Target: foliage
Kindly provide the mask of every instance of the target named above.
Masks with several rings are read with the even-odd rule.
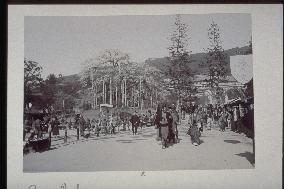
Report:
[[[55,100],[56,100],[56,96],[55,95],[57,91],[57,85],[56,87],[57,81],[57,79],[55,75],[53,74],[49,74],[46,79],[42,85],[41,89],[43,93],[44,99],[44,103],[48,106],[54,104]]]
[[[114,68],[118,68],[120,66],[125,65],[129,63],[129,55],[126,53],[124,53],[117,49],[107,49],[97,58],[99,63],[102,64],[111,64]]]
[[[37,62],[25,59],[24,60],[24,87],[25,95],[29,95],[31,91],[31,89],[33,89],[37,87],[39,87],[43,80],[41,76],[42,68]]]
[[[191,52],[187,50],[189,44],[188,29],[188,25],[182,22],[181,19],[180,15],[177,15],[174,24],[174,30],[170,37],[170,40],[171,44],[168,48],[170,55],[169,61],[170,63],[167,68],[166,73],[170,80],[169,84],[168,82],[168,87],[173,89],[177,93],[180,98],[185,97],[185,93],[190,93],[192,88],[192,76],[190,66],[191,61],[190,54]]]
[[[221,44],[222,43],[220,37],[220,29],[218,25],[213,21],[210,26],[208,30],[209,46],[207,49],[206,65],[208,66],[209,70],[209,79],[208,81],[209,87],[218,87],[220,82],[223,77],[225,77],[228,71],[226,66],[227,62],[226,61],[226,57],[223,48]]]

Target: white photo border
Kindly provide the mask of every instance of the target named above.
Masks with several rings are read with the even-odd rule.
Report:
[[[283,124],[282,120],[283,110],[283,18],[283,7],[279,5],[180,5],[8,5],[8,63],[7,78],[8,82],[7,89],[7,188],[60,188],[65,183],[68,188],[150,188],[201,188],[205,189],[220,188],[282,188],[282,160]],[[213,170],[163,171],[150,171],[141,176],[142,171],[104,172],[75,172],[23,173],[22,129],[23,119],[23,91],[24,29],[24,16],[85,16],[128,15],[157,15],[180,14],[208,14],[210,13],[249,13],[252,17],[253,65],[254,78],[255,128],[255,169]]]

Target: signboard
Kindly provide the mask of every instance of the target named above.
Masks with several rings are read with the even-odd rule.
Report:
[[[239,82],[243,84],[245,84],[249,82],[253,77],[253,70],[252,59],[252,55],[237,55],[235,56],[230,56],[230,63],[231,73],[234,78]]]

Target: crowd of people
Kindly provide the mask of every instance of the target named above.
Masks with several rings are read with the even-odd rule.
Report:
[[[24,122],[23,141],[38,138],[42,138],[44,134],[48,135],[50,142],[52,137],[57,138],[60,129],[65,129],[65,135],[67,135],[67,130],[77,130],[77,136],[88,138],[91,134],[95,134],[98,138],[102,134],[106,135],[111,134],[115,134],[122,131],[130,130],[130,126],[132,127],[132,131],[133,135],[137,135],[137,129],[141,127],[141,129],[147,125],[153,125],[154,116],[149,109],[146,113],[139,114],[135,111],[132,116],[131,114],[126,116],[118,113],[108,113],[100,112],[99,116],[95,116],[91,119],[86,117],[82,114],[75,114],[72,118],[68,118],[63,115],[46,115],[42,117],[36,116],[29,120],[27,116]],[[27,139],[27,133],[30,133]]]
[[[244,103],[240,103],[236,104],[218,104],[214,105],[214,106],[210,104],[206,105],[185,106],[181,106],[180,110],[176,109],[175,105],[162,107],[158,106],[156,114],[155,124],[157,129],[157,140],[162,140],[162,148],[167,148],[171,142],[175,143],[178,142],[178,128],[177,126],[180,122],[180,120],[185,120],[188,114],[188,129],[187,133],[191,138],[192,144],[196,146],[201,144],[201,139],[200,141],[201,133],[205,130],[203,129],[211,130],[212,127],[219,128],[219,132],[223,132],[227,129],[237,133],[243,133],[247,136],[252,138],[254,137],[253,108],[253,104]]]
[[[85,118],[83,114],[78,114],[71,118],[54,115],[47,115],[40,119],[39,117],[31,120],[25,118],[24,137],[23,135],[25,141],[26,139],[27,128],[31,128],[28,140],[34,138],[39,138],[43,137],[43,133],[47,134],[50,142],[52,135],[56,138],[59,134],[59,128],[65,129],[65,136],[67,139],[67,130],[77,130],[77,137],[79,140],[79,136],[87,138],[92,134],[96,135],[98,137],[103,134],[106,135],[110,134],[112,135],[124,131],[131,130],[133,135],[136,135],[138,128],[142,129],[145,125],[154,126],[157,131],[157,136],[156,140],[161,141],[163,149],[167,148],[170,144],[179,143],[179,131],[178,126],[182,120],[188,119],[187,123],[188,127],[187,133],[191,138],[192,144],[197,146],[201,144],[200,137],[204,129],[211,130],[213,126],[219,128],[220,132],[224,132],[227,128],[234,132],[246,134],[249,137],[253,137],[253,104],[248,104],[240,103],[233,105],[200,105],[177,108],[175,105],[167,106],[158,106],[155,115],[150,110],[141,114],[134,110],[133,114],[122,116],[122,114],[116,113],[112,113],[106,114],[102,112],[97,116],[92,119],[88,118]]]
[[[193,108],[189,114],[190,116],[189,123],[191,126],[195,122],[201,133],[205,127],[210,130],[212,126],[218,126],[220,131],[224,132],[227,127],[234,132],[239,133],[243,133],[250,137],[252,137],[254,127],[253,126],[253,104],[237,103],[239,104],[218,104],[214,106],[209,104],[210,105],[197,106]]]

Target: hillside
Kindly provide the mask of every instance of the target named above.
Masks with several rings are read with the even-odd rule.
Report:
[[[206,67],[202,67],[201,64],[206,61],[206,54],[208,53],[195,53],[197,54],[192,54],[191,57],[192,61],[190,67],[192,71],[193,74],[205,74],[207,73],[207,69]],[[245,46],[240,48],[238,47],[226,50],[225,51],[227,66],[228,71],[229,69],[229,73],[227,74],[230,74],[230,70],[229,59],[230,56],[246,54],[249,48],[249,46]],[[169,64],[168,56],[163,58],[157,58],[153,59],[149,58],[150,59],[146,60],[146,64],[153,66],[162,71],[166,71],[165,70],[167,66],[165,65]]]
[[[207,68],[201,66],[202,62],[205,62],[206,60],[206,54],[208,53],[197,53],[191,55],[192,61],[192,62],[190,66],[193,74],[207,74]],[[153,66],[158,69],[162,71],[165,71],[166,67],[165,65],[169,64],[169,62],[168,57],[164,57],[162,58],[153,58],[155,59],[150,58],[145,61],[147,65]],[[225,50],[227,66],[227,69],[230,70],[229,59],[230,56],[246,54],[249,48],[249,46],[245,46],[240,48],[238,47],[226,50]],[[80,78],[79,75],[80,74],[72,74],[74,75],[63,76],[63,78],[64,82],[71,83],[78,82]]]

